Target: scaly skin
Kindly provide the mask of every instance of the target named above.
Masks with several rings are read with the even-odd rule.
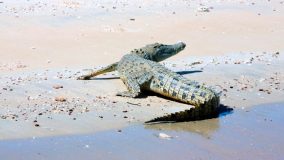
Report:
[[[204,86],[194,81],[188,79],[168,69],[162,65],[158,63],[148,60],[144,59],[139,56],[133,54],[129,54],[124,56],[118,64],[117,69],[121,78],[128,89],[128,91],[118,93],[117,96],[132,97],[134,98],[139,96],[143,90],[148,90],[178,101],[193,105],[195,109],[187,110],[173,114],[160,117],[148,122],[161,121],[182,121],[203,119],[207,117],[212,117],[212,115],[216,114],[217,108],[219,105],[219,96],[216,92],[211,89]]]
[[[145,59],[150,60],[157,62],[159,62],[168,58],[175,55],[184,49],[186,45],[182,42],[180,42],[172,45],[168,45],[157,43],[147,45],[139,49],[135,49],[130,52],[130,54],[134,54],[139,56]],[[76,79],[80,80],[87,80],[104,73],[115,71],[117,66],[119,62],[116,62],[101,69],[94,72],[90,73],[86,75],[81,76]]]
[[[151,91],[175,100],[195,106],[194,108],[171,114],[156,118],[147,122],[164,121],[180,121],[197,120],[211,117],[217,114],[217,108],[219,105],[219,95],[211,89],[194,81],[192,81],[166,68],[162,64],[157,63],[176,54],[185,48],[185,44],[181,42],[173,45],[165,45],[156,43],[131,51],[131,53],[124,56],[120,61],[110,65],[95,72],[79,77],[79,79],[85,80],[104,73],[114,71],[118,71],[120,78],[128,88],[128,91],[116,93],[119,96],[130,97],[134,98],[139,96],[143,90]]]

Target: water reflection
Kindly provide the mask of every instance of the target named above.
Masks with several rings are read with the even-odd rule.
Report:
[[[145,128],[148,129],[160,130],[175,131],[179,131],[196,133],[206,138],[210,138],[213,133],[220,127],[218,118],[212,118],[214,119],[209,119],[205,120],[188,122],[172,123],[165,123],[149,124],[145,125]]]
[[[197,121],[186,122],[174,123],[152,123],[145,125],[145,128],[148,129],[161,130],[180,131],[196,133],[207,138],[210,138],[213,133],[218,129],[220,125],[219,122],[219,118],[233,113],[233,109],[227,106],[221,104],[218,110],[218,115],[215,117],[211,117],[210,119],[206,119]]]

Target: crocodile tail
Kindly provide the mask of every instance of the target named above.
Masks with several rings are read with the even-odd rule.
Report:
[[[158,117],[145,123],[157,122],[162,121],[173,121],[177,122],[188,121],[192,121],[205,119],[217,117],[218,113],[218,109],[220,101],[220,95],[213,88],[200,84],[197,82],[183,78],[172,76],[168,76],[171,78],[167,78],[167,84],[171,84],[166,87],[159,87],[166,89],[163,95],[194,106],[194,107],[188,109],[180,112],[177,112]],[[164,89],[159,89],[162,90]]]
[[[219,95],[210,89],[206,88],[203,88],[209,95],[210,91],[212,95],[208,98],[202,103],[198,103],[191,101],[193,102],[188,101],[189,103],[194,104],[195,104],[195,106],[186,110],[169,114],[159,117],[153,119],[149,121],[145,122],[146,123],[165,122],[178,122],[191,121],[202,120],[207,119],[214,118],[218,117],[219,113],[220,98]],[[199,99],[202,99],[202,97],[198,97],[197,94],[195,97]]]
[[[150,123],[165,122],[180,122],[191,121],[202,120],[207,119],[214,118],[218,117],[218,112],[214,110],[213,112],[212,110],[210,114],[208,114],[208,111],[203,108],[199,107],[194,107],[187,110],[182,111],[173,113],[163,116],[155,118],[149,121],[144,122],[146,123]]]
[[[91,73],[90,76],[91,77],[97,76],[105,73],[115,71],[117,67],[118,63],[117,61],[116,63],[114,63],[105,67],[102,68],[96,71]]]

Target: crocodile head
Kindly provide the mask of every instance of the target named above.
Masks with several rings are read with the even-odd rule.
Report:
[[[175,55],[181,51],[186,47],[186,44],[182,42],[178,42],[178,43],[172,45],[168,45],[157,43],[146,45],[146,46],[139,49],[135,49],[130,53],[136,54],[146,59],[158,62],[162,61],[170,57]]]

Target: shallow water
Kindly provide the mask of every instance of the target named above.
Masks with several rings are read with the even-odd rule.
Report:
[[[168,124],[140,125],[133,126],[122,129],[121,132],[114,130],[106,131],[88,135],[65,136],[55,137],[0,141],[0,157],[4,159],[63,159],[161,159],[256,159],[283,159],[284,140],[283,136],[284,128],[283,124],[284,118],[284,103],[269,104],[252,107],[244,110],[236,109],[231,114],[223,115],[216,119],[192,122]],[[158,137],[159,133],[164,133],[173,137],[169,139],[162,139]]]

